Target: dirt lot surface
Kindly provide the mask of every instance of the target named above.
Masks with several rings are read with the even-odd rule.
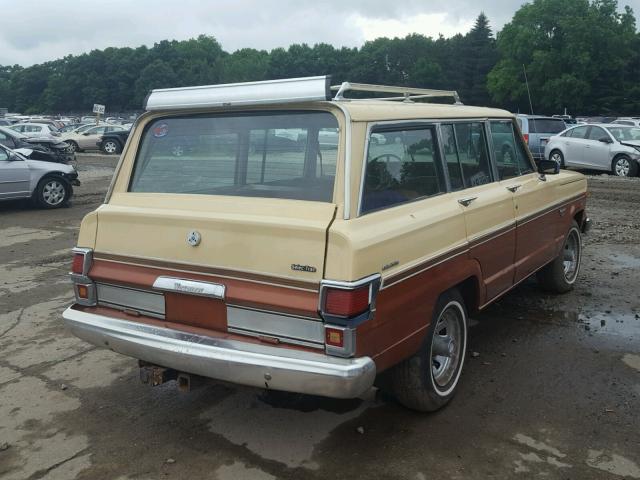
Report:
[[[559,297],[543,294],[531,279],[472,320],[469,358],[458,394],[448,407],[435,414],[417,414],[373,393],[354,401],[336,401],[211,383],[183,395],[171,384],[152,388],[139,383],[136,361],[84,343],[65,332],[60,313],[73,300],[66,273],[81,217],[101,203],[116,161],[113,157],[81,156],[79,162],[81,184],[72,207],[55,211],[34,210],[19,202],[0,204],[0,476],[1,480],[48,479],[275,479],[329,478],[476,479],[499,478],[596,479],[640,478],[640,181],[590,176],[589,214],[595,225],[587,238],[579,284],[573,292]]]

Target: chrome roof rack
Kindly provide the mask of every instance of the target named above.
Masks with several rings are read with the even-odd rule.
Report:
[[[334,100],[371,100],[369,99],[396,101],[405,101],[409,102],[419,99],[433,98],[452,97],[456,105],[463,105],[456,91],[437,90],[396,86],[392,86],[344,82],[340,85],[334,85],[330,87],[332,91],[337,91]],[[397,94],[397,96],[383,97],[372,97],[359,99],[353,98],[346,98],[345,93],[349,91],[375,93]]]

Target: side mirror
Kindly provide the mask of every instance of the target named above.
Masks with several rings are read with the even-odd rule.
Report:
[[[604,143],[609,144],[613,143],[612,140],[608,137],[603,137],[599,139],[599,143],[600,142]]]
[[[549,174],[553,175],[558,174],[560,170],[560,166],[558,162],[551,160],[541,159],[538,164],[538,173],[542,175]]]

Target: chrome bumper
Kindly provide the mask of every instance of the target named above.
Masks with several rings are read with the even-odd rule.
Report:
[[[375,363],[368,357],[347,359],[327,356],[323,354],[248,343],[239,341],[204,336],[140,323],[121,320],[68,308],[63,313],[64,322],[74,335],[92,344],[109,348],[116,352],[155,364],[184,372],[243,385],[338,398],[354,398],[365,392],[372,386],[376,373]]]

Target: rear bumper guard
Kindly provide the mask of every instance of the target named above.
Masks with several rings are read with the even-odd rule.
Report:
[[[337,358],[318,353],[255,344],[221,338],[210,337],[141,323],[122,320],[78,310],[70,307],[63,314],[64,322],[74,335],[92,344],[104,347],[131,357],[184,372],[243,385],[337,398],[355,398],[368,390],[373,384],[376,373],[375,364],[370,357],[350,358]]]

